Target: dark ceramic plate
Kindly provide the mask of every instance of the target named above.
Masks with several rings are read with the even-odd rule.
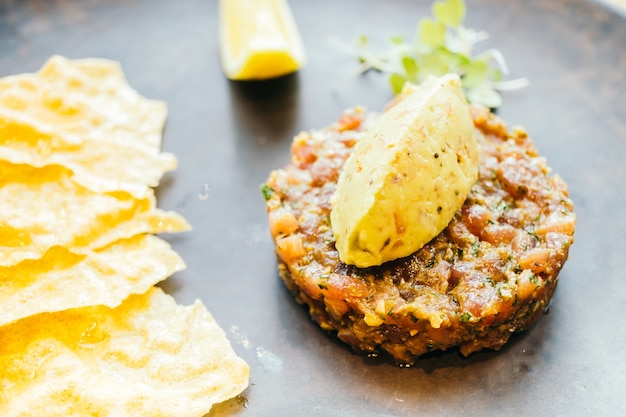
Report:
[[[0,75],[37,70],[52,53],[76,58],[96,55],[121,61],[131,84],[148,97],[166,100],[170,110],[163,147],[179,156],[180,169],[167,175],[158,191],[160,207],[181,212],[195,228],[189,233],[167,237],[189,265],[187,270],[170,278],[162,286],[185,305],[200,297],[227,332],[237,352],[251,365],[251,384],[240,401],[233,400],[211,412],[216,416],[406,416],[411,415],[464,416],[569,416],[588,415],[617,416],[626,414],[626,328],[623,323],[626,309],[626,274],[623,269],[626,247],[626,18],[598,4],[583,0],[529,1],[469,0],[467,26],[488,31],[491,37],[483,46],[502,50],[514,76],[530,77],[530,87],[505,95],[500,114],[510,125],[525,125],[552,168],[568,182],[578,219],[576,238],[549,313],[527,332],[516,336],[499,352],[482,352],[463,359],[456,350],[426,357],[408,370],[357,355],[311,323],[305,310],[296,305],[279,280],[259,186],[271,170],[287,164],[291,137],[301,130],[323,127],[337,119],[343,109],[360,104],[379,111],[390,97],[385,78],[378,73],[351,79],[356,63],[343,47],[362,33],[382,42],[391,34],[412,35],[418,18],[428,13],[430,1],[291,1],[310,61],[298,74],[266,83],[240,84],[227,81],[220,71],[217,46],[217,1],[113,0],[54,1],[0,0]]]

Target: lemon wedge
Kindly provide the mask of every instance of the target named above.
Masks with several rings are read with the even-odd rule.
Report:
[[[305,55],[302,42],[290,8],[286,0],[220,0],[219,4],[220,16],[219,39],[221,63],[224,72],[227,77],[234,80],[259,80],[277,77],[297,71],[305,63]]]

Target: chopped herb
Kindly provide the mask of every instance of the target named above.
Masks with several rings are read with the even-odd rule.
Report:
[[[533,237],[536,241],[539,241],[540,239],[539,237],[534,230],[534,228],[527,228],[526,231],[529,235]]]
[[[472,255],[476,257],[477,256],[481,253],[480,246],[480,241],[477,240],[477,241],[472,244]]]
[[[505,212],[511,209],[512,207],[510,204],[505,201],[501,201],[495,206],[494,211],[494,213],[496,217],[497,218],[501,218]]]
[[[467,322],[473,319],[474,316],[469,312],[465,312],[461,314],[459,318],[460,322]]]
[[[501,297],[509,299],[512,295],[511,289],[509,287],[505,287],[501,286],[498,289],[498,295]]]
[[[273,195],[274,195],[276,191],[272,188],[266,184],[262,184],[261,187],[261,191],[265,200],[266,201],[270,200]]]
[[[537,285],[538,285],[538,279],[535,274],[531,274],[530,278],[529,276],[529,281],[534,284]]]
[[[330,279],[330,274],[326,273],[321,275],[320,275],[319,279],[318,284],[319,289],[323,290],[327,290],[328,288],[328,284],[327,284],[329,277]]]
[[[479,54],[473,53],[474,45],[488,37],[486,32],[473,30],[462,25],[467,10],[464,0],[438,0],[433,3],[431,9],[432,17],[423,17],[418,21],[416,40],[411,43],[401,36],[390,37],[391,46],[387,51],[376,54],[368,49],[368,37],[359,36],[358,43],[360,50],[359,59],[362,64],[361,73],[371,70],[388,73],[392,91],[396,94],[400,92],[406,82],[419,83],[431,75],[440,76],[453,72],[460,76],[463,88],[468,101],[491,108],[500,107],[502,100],[499,91],[521,88],[528,84],[528,80],[523,78],[507,81],[502,80],[508,69],[502,55],[497,49],[489,49]]]

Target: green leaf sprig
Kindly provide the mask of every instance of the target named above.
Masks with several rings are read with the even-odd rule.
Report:
[[[373,53],[369,48],[368,38],[362,35],[359,39],[359,59],[362,65],[359,73],[374,70],[390,74],[389,80],[394,94],[399,93],[406,82],[420,83],[430,76],[441,76],[451,72],[460,76],[466,97],[469,102],[486,106],[493,109],[498,108],[502,103],[501,91],[520,88],[529,84],[526,78],[505,81],[503,76],[509,72],[502,55],[497,49],[490,49],[475,55],[473,51],[475,44],[487,38],[487,33],[467,28],[462,24],[466,14],[466,6],[464,0],[436,0],[431,7],[432,17],[425,17],[419,20],[415,42],[409,43],[404,37],[395,36],[390,39],[391,48],[381,53]]]

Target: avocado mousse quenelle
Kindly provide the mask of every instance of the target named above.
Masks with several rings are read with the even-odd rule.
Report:
[[[478,175],[479,153],[473,121],[457,75],[449,74],[439,78],[430,77],[418,86],[407,84],[399,97],[399,101],[382,115],[365,133],[355,146],[339,177],[336,191],[332,199],[331,223],[341,262],[363,268],[377,265],[412,254],[440,233],[448,224],[465,200]]]

